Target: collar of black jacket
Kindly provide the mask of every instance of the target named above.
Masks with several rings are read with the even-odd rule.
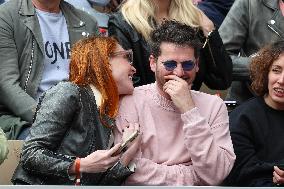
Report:
[[[268,7],[274,10],[280,9],[279,8],[279,1],[277,0],[272,0],[274,1],[270,0],[262,0],[263,4]]]

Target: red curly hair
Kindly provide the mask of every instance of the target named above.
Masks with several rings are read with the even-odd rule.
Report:
[[[112,118],[113,118],[117,115],[119,98],[118,90],[111,71],[109,60],[110,55],[115,51],[117,44],[117,40],[112,37],[105,37],[93,36],[88,38],[81,40],[74,44],[71,50],[71,54],[70,71],[69,80],[74,83],[80,86],[86,86],[92,84],[99,90],[102,95],[102,103],[99,110],[100,114],[101,121],[103,121],[103,115],[107,115]],[[108,126],[107,124],[103,122],[104,125]]]
[[[279,57],[283,52],[284,54],[284,40],[283,42],[282,40],[266,46],[261,49],[260,50],[252,60],[250,64],[250,75],[252,82],[251,86],[253,91],[259,96],[263,96],[268,93],[268,75],[272,65]]]

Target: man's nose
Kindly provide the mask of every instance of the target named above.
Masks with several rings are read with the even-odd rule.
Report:
[[[177,64],[177,67],[174,69],[173,74],[179,77],[182,77],[184,75],[184,71],[181,64]]]

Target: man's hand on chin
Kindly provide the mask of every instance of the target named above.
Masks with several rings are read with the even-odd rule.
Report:
[[[184,113],[190,110],[195,107],[194,102],[193,102],[190,90],[191,90],[191,85],[187,85],[189,84],[183,79],[175,75],[168,75],[163,78],[168,81],[164,84],[163,89],[171,98],[176,107],[180,110],[181,113]]]

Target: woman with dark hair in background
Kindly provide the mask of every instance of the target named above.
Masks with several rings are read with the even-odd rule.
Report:
[[[230,130],[236,156],[236,161],[234,167],[225,183],[226,185],[249,186],[273,186],[274,184],[281,185],[284,183],[284,144],[282,140],[284,136],[284,53],[284,41],[279,41],[260,50],[252,60],[250,64],[250,72],[252,83],[252,89],[258,96],[242,104],[230,113]]]

